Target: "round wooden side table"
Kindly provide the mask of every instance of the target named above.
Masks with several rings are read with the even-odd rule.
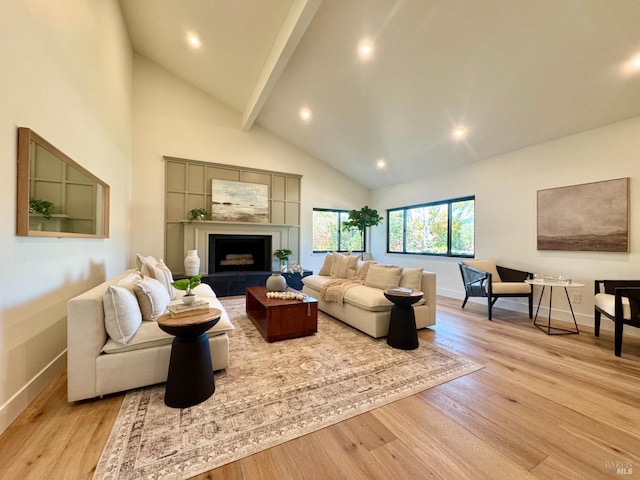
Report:
[[[416,349],[419,345],[416,328],[415,316],[412,305],[418,302],[423,296],[423,291],[414,291],[408,295],[392,294],[385,290],[384,294],[387,299],[394,303],[391,312],[387,342],[388,345],[395,348],[406,350]]]
[[[175,336],[173,340],[165,392],[165,404],[170,407],[177,408],[186,408],[200,403],[211,397],[215,390],[215,384],[210,353],[209,340],[206,331],[213,327],[220,319],[221,310],[211,308],[208,312],[176,318],[172,318],[169,313],[161,315],[157,320],[159,327],[165,332]]]

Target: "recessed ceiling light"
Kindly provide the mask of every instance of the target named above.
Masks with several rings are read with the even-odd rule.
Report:
[[[360,43],[358,47],[358,53],[361,59],[365,60],[370,59],[373,53],[373,46],[370,42],[365,40]]]
[[[187,40],[189,44],[192,48],[200,48],[201,44],[201,42],[199,38],[196,34],[192,33],[188,33],[187,36]]]
[[[640,67],[640,56],[639,56],[635,58],[633,62],[633,65],[637,67]]]
[[[467,130],[463,127],[458,127],[454,129],[453,133],[453,137],[457,139],[461,139],[465,137],[467,132]]]
[[[300,109],[299,114],[300,117],[303,121],[308,122],[310,121],[312,117],[312,113],[310,109],[305,107]]]
[[[376,165],[378,169],[382,169],[386,168],[386,161],[382,158],[381,158],[376,161]]]

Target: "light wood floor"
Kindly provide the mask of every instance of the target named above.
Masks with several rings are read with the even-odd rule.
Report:
[[[486,319],[486,308],[471,304],[461,311],[458,301],[438,298],[437,326],[420,332],[420,342],[445,347],[486,366],[482,370],[193,478],[200,479],[426,479],[557,479],[640,478],[640,338],[625,337],[622,359],[614,356],[612,332],[604,331],[597,340],[591,330],[583,327],[580,335],[548,336],[532,326],[526,315],[495,309],[492,323]],[[71,404],[66,403],[65,375],[61,376],[0,436],[0,478],[4,480],[23,479],[90,479],[124,395]],[[632,474],[624,474],[616,468],[632,469]]]

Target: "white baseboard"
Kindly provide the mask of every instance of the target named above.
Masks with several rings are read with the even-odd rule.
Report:
[[[28,383],[5,403],[0,408],[0,434],[6,430],[11,424],[26,408],[66,367],[66,360],[67,356],[65,350],[53,360],[44,368]]]
[[[495,307],[518,312],[528,314],[528,303],[511,300],[507,297],[498,300]],[[572,323],[571,311],[553,308],[551,313],[551,317],[556,320]],[[460,300],[460,306],[464,298],[464,293],[452,290],[442,289],[438,289],[436,294],[446,297]],[[576,322],[581,326],[588,326],[593,327],[593,316],[577,312],[575,312]],[[486,298],[474,297],[470,297],[467,303],[473,303],[486,306],[487,302]],[[546,319],[549,315],[549,308],[541,305],[537,316]],[[610,326],[602,322],[602,329],[608,330]],[[535,316],[537,303],[534,298],[533,312]]]

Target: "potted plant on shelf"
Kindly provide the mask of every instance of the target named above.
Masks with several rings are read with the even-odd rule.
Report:
[[[383,219],[375,209],[371,209],[366,205],[359,210],[350,210],[347,212],[348,216],[348,220],[343,223],[342,228],[343,232],[355,228],[360,231],[362,236],[368,227],[376,226],[381,223]],[[366,252],[368,248],[364,246]]]
[[[280,271],[283,272],[286,270],[289,257],[291,256],[293,252],[289,249],[285,248],[281,248],[276,250],[275,249],[274,256],[280,260]]]
[[[191,292],[194,288],[201,284],[201,275],[199,274],[187,279],[182,279],[172,282],[173,287],[179,290],[184,290],[185,294],[182,299],[183,303],[189,305],[197,300],[197,295]]]
[[[189,223],[196,220],[205,220],[210,219],[210,215],[208,211],[206,209],[202,208],[196,208],[198,209],[193,209],[188,212],[188,219]]]
[[[38,213],[42,214],[44,218],[49,219],[51,218],[51,211],[54,207],[53,203],[45,200],[30,198],[29,201],[29,213]]]

